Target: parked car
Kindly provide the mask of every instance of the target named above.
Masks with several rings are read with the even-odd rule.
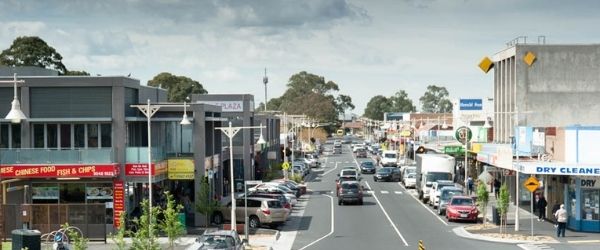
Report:
[[[276,228],[280,225],[284,224],[287,219],[288,212],[279,200],[267,198],[249,197],[248,196],[247,201],[248,226],[251,228],[256,228],[262,225],[268,225],[273,228]],[[221,207],[218,211],[213,214],[213,221],[217,224],[222,224],[226,221],[231,220],[230,212],[232,207],[231,201],[224,206]],[[245,199],[235,199],[236,204],[236,208],[235,210],[237,222],[244,222],[245,206]]]
[[[408,174],[412,173],[416,173],[416,166],[412,165],[405,165],[400,167],[401,173],[402,178],[403,178]]]
[[[359,158],[367,158],[367,152],[365,148],[358,148],[356,151],[356,157]]]
[[[283,207],[291,211],[292,207],[291,201],[286,198],[284,194],[268,193],[256,192],[252,192],[248,194],[248,197],[267,198],[279,200],[283,205]],[[240,197],[243,198],[244,196]]]
[[[234,250],[241,250],[245,249],[244,244],[240,238],[237,232],[232,230],[219,230],[217,231],[209,231],[205,232],[202,236],[198,237],[193,244],[187,247],[186,250],[198,250],[211,249]]]
[[[288,193],[280,189],[272,187],[261,187],[261,188],[253,190],[248,190],[249,193],[259,193],[276,194],[280,194],[285,196],[285,197],[291,204],[293,206],[297,204],[297,199],[295,195],[291,194]]]
[[[358,181],[345,181],[344,183],[343,181],[339,190],[338,201],[338,205],[343,205],[348,203],[351,202],[361,205],[363,204],[363,191],[362,187]]]
[[[316,168],[320,166],[321,164],[318,159],[318,156],[315,154],[309,154],[306,159],[308,159],[309,163],[309,167],[312,168]]]
[[[406,175],[405,175],[402,181],[403,184],[405,188],[415,188],[416,184],[416,173],[410,173]]]
[[[443,187],[440,191],[439,205],[438,205],[437,209],[437,213],[440,215],[444,215],[446,211],[446,208],[451,198],[455,196],[460,196],[464,195],[463,191],[461,188],[457,187]]]
[[[367,173],[374,174],[376,171],[375,163],[372,161],[365,161],[360,163],[360,169],[361,173]]]
[[[437,207],[439,203],[440,191],[441,188],[449,186],[455,186],[455,184],[453,181],[445,180],[439,180],[434,182],[433,182],[432,186],[429,190],[429,195],[430,199],[428,200],[428,204],[434,208],[438,208]]]
[[[295,181],[288,179],[287,180],[283,179],[274,179],[276,180],[272,180],[272,182],[285,183],[289,186],[290,185],[296,186],[300,191],[301,195],[302,195],[306,194],[307,186],[304,184],[296,183]]]
[[[477,222],[478,210],[475,201],[471,197],[461,196],[453,196],[450,200],[446,208],[446,217],[448,221],[459,220],[465,220],[475,222]]]
[[[398,168],[394,167],[383,167],[376,171],[375,176],[374,174],[373,178],[375,182],[380,181],[399,181],[400,179],[400,172]]]
[[[262,183],[264,184],[260,184],[255,187],[251,188],[248,189],[249,192],[268,192],[273,193],[278,192],[275,190],[278,190],[291,200],[292,205],[296,205],[297,203],[297,192],[290,189],[282,185],[278,185],[266,183]]]

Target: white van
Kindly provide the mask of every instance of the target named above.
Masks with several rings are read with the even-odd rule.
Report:
[[[391,150],[385,150],[387,151],[383,151],[381,159],[381,165],[384,167],[396,167],[397,165],[398,152]]]

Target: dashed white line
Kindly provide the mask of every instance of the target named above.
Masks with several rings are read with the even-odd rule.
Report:
[[[406,246],[409,246],[407,242],[398,229],[395,224],[391,219],[386,211],[380,202],[375,193],[373,193],[373,198],[374,198],[388,220],[394,229],[397,234]],[[368,182],[365,182],[365,183],[370,190],[371,188]]]
[[[442,219],[434,212],[422,203],[417,197],[410,195],[412,198],[416,200],[418,204],[422,205],[425,209],[427,211],[434,215],[435,219],[436,218],[444,224],[444,225],[449,226],[447,222],[446,222]],[[406,190],[399,182],[398,184],[401,188]]]
[[[366,192],[369,194],[373,194],[375,192],[370,190]]]
[[[331,228],[329,233],[322,237],[299,249],[299,250],[303,250],[312,245],[333,234],[335,228],[334,224],[335,220],[334,211],[334,204],[333,197],[328,195],[323,194],[331,199]]]
[[[383,190],[379,191],[382,193],[380,194],[388,194],[389,192],[390,191]]]
[[[396,191],[393,193],[398,194],[402,194],[402,192],[400,191]]]

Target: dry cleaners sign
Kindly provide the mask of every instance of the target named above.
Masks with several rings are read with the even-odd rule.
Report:
[[[222,108],[222,112],[243,112],[243,101],[199,101],[199,103],[210,104],[210,105],[221,106]]]

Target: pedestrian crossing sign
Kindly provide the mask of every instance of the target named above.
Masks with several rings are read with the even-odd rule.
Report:
[[[290,169],[290,164],[288,162],[284,162],[282,166],[282,169],[287,171],[288,170]]]

